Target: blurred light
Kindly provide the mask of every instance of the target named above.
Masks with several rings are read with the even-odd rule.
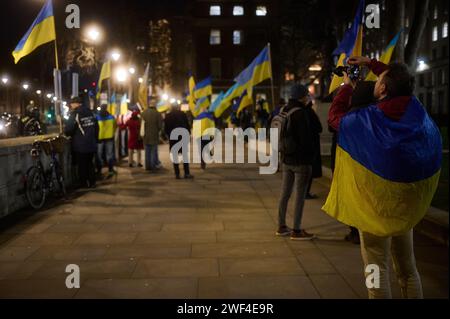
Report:
[[[49,119],[53,117],[52,116],[49,112],[49,114],[47,114],[47,116]]]
[[[41,90],[37,90],[36,93],[36,94],[41,95],[42,91]]]
[[[52,95],[52,94],[49,93],[45,96],[50,99],[51,99]]]
[[[4,77],[3,76],[1,80],[3,84],[7,84],[9,80],[9,78],[5,76]]]
[[[111,56],[114,61],[118,61],[120,59],[121,55],[119,51],[113,51],[111,54]]]
[[[127,99],[126,102],[129,103],[131,102],[130,99]]]
[[[425,62],[426,61],[422,59],[418,59],[417,62],[418,63],[417,66],[416,70],[417,72],[421,72],[429,69],[429,65]]]
[[[3,124],[0,124],[0,131],[4,129],[4,128]]]
[[[98,42],[100,40],[101,34],[99,29],[95,26],[90,26],[87,30],[86,35],[87,33],[88,38],[94,42]]]
[[[162,96],[162,100],[164,101],[167,101],[169,98],[168,94],[164,93]]]
[[[173,104],[177,101],[176,100],[175,98],[171,98],[170,101],[171,104]]]
[[[180,105],[181,104],[181,100],[177,100],[177,104]]]
[[[53,101],[57,102],[55,101],[57,101],[57,97],[55,97],[57,96],[53,97]]]
[[[30,85],[26,83],[25,82],[22,86],[24,90],[28,90],[29,86]]]
[[[320,84],[319,78],[318,80],[317,78],[314,82],[315,85],[316,83],[316,85]]]
[[[309,71],[314,71],[312,72],[317,71],[315,72],[320,71],[322,70],[322,67],[321,66],[316,64],[317,65],[312,65],[309,67]]]
[[[117,69],[115,74],[118,82],[125,82],[127,80],[128,76],[127,71],[122,67],[121,67]]]
[[[129,73],[131,74],[135,74],[136,71],[134,67],[130,67],[129,69]]]
[[[101,111],[101,108],[99,107],[97,107],[97,111]]]
[[[139,83],[143,83],[143,78],[140,77],[138,80]]]

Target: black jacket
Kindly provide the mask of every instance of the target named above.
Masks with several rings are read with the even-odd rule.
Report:
[[[293,113],[290,119],[290,126],[287,132],[288,135],[293,137],[296,142],[296,151],[291,154],[286,154],[281,157],[284,164],[297,166],[302,165],[312,165],[314,158],[314,148],[312,128],[308,112],[305,106],[299,102],[291,99],[283,111],[287,112],[293,108],[298,107],[301,109]]]
[[[99,129],[97,120],[93,113],[88,108],[84,107],[80,107],[71,113],[65,127],[65,134],[72,137],[72,151],[79,153],[93,153],[97,152],[97,142]]]
[[[181,141],[181,137],[178,138],[178,140],[170,140],[170,135],[173,130],[177,128],[183,128],[189,131],[190,133],[190,128],[189,121],[187,116],[183,111],[179,110],[174,110],[172,111],[166,115],[164,122],[164,129],[166,134],[169,139],[170,148],[171,147],[177,143],[179,141]]]
[[[312,141],[313,145],[313,162],[312,164],[313,168],[312,177],[317,178],[322,177],[322,169],[321,150],[320,135],[323,131],[322,125],[318,116],[310,104],[306,107],[306,111],[308,115],[309,119],[311,134]]]

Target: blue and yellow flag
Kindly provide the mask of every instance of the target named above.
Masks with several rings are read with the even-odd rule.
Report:
[[[194,95],[195,83],[194,75],[191,75],[193,74],[189,72],[189,78],[188,82],[189,90],[189,95],[187,96],[187,100],[189,104],[189,110],[193,113],[195,109],[195,99]]]
[[[194,90],[194,94],[193,94],[195,99],[199,99],[212,95],[212,81],[211,77],[209,77],[196,84]]]
[[[391,60],[393,52],[400,36],[403,31],[403,28],[391,41],[386,48],[380,58],[379,61],[384,63],[385,64],[389,64]],[[373,72],[369,72],[368,76],[366,77],[366,81],[377,81],[377,77]]]
[[[110,98],[108,106],[108,112],[113,115],[118,115],[117,113],[118,109],[117,107],[116,96],[115,91],[112,95],[111,93],[111,98]]]
[[[222,101],[224,96],[224,92],[222,90],[214,100],[210,106],[209,109],[210,112],[214,113],[216,109],[220,106],[221,101]]]
[[[240,91],[238,96],[242,94],[245,89],[249,92],[252,92],[253,87],[263,81],[272,77],[272,70],[270,60],[270,49],[267,45],[244,71],[235,78],[235,82],[238,83],[238,91]]]
[[[204,111],[210,106],[210,100],[208,96],[201,98],[199,100],[198,99],[193,113],[192,111],[193,116],[196,117]]]
[[[192,133],[194,138],[199,138],[203,136],[211,136],[213,132],[208,132],[207,130],[215,127],[214,117],[212,113],[208,111],[204,111],[201,113],[194,119],[193,124],[193,128]]]
[[[20,59],[34,51],[38,47],[48,42],[56,40],[55,24],[53,12],[52,1],[48,0],[43,7],[36,18],[31,26],[26,33],[22,38],[12,53],[16,65]]]
[[[166,112],[170,109],[171,105],[169,101],[167,101],[161,100],[157,105],[156,107],[157,111],[161,113]]]
[[[348,29],[344,35],[343,39],[337,48],[333,52],[333,56],[339,56],[338,63],[335,67],[344,66],[344,62],[348,57],[353,56],[362,56],[363,25],[363,17],[365,6],[365,0],[360,0],[360,1],[352,26]],[[338,77],[337,75],[333,75],[332,81],[330,85],[329,92],[330,94],[336,90],[343,82],[343,77]]]
[[[111,76],[111,63],[112,62],[108,61],[104,63],[103,63],[100,74],[97,89],[97,93],[96,98],[99,99],[100,97],[101,92],[102,88],[102,84],[104,80],[110,78]]]
[[[127,94],[123,94],[125,95],[122,95],[120,106],[120,114],[123,115],[127,114],[128,110],[128,101]]]
[[[400,121],[394,121],[386,117],[382,111],[375,105],[348,113],[341,121],[336,156],[336,164],[331,189],[326,202],[322,209],[328,214],[343,223],[377,236],[392,236],[401,234],[411,229],[425,216],[437,187],[440,174],[442,158],[442,140],[439,130],[419,101],[412,96],[406,112]]]
[[[247,89],[241,96],[236,103],[237,109],[233,111],[235,111],[237,112],[237,116],[239,116],[240,112],[247,107],[253,105],[253,101],[252,96],[249,96]]]
[[[235,83],[232,87],[229,88],[227,92],[226,92],[218,103],[218,104],[219,105],[214,108],[214,117],[219,118],[232,104],[233,99],[242,95],[243,91],[245,91],[242,86],[239,86],[239,83]]]

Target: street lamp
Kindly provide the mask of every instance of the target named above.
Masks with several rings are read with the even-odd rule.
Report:
[[[143,82],[143,78],[140,77],[138,80],[138,81],[141,85]]]
[[[41,90],[37,90],[36,93],[37,95],[41,95],[42,91]]]
[[[45,96],[49,99],[53,98],[52,97],[52,94],[50,93],[49,93]]]
[[[129,71],[129,73],[133,75],[134,73],[135,75],[136,69],[134,67],[130,67],[128,71]]]
[[[8,83],[9,79],[8,77],[4,76],[3,76],[1,80],[4,85],[6,85]]]
[[[121,55],[119,51],[116,50],[111,53],[111,57],[114,61],[118,62],[117,61],[120,59]]]
[[[168,94],[164,93],[162,96],[162,100],[164,101],[167,101],[169,98]]]
[[[22,86],[24,90],[28,90],[29,86],[30,85],[26,83],[25,82]]]

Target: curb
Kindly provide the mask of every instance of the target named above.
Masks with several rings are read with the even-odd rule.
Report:
[[[449,245],[449,212],[434,207],[430,207],[425,217],[419,223],[415,228],[415,231],[435,241],[448,247]],[[332,177],[332,173],[330,168],[322,166],[323,176],[331,181]]]

